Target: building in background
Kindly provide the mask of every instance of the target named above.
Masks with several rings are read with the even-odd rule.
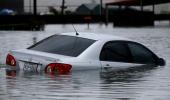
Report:
[[[14,11],[18,13],[19,14],[21,14],[25,12],[28,13],[33,13],[33,0],[0,0],[0,10],[5,9],[9,9]],[[48,8],[52,6],[53,7],[54,7],[58,10],[60,10],[60,7],[62,3],[62,0],[37,0],[37,4],[38,8],[37,6],[38,13],[44,12],[48,12],[49,10]],[[100,0],[65,0],[66,5],[65,3],[65,5],[69,8],[65,9],[68,10],[73,11],[77,9],[77,7],[81,6],[83,4],[93,3],[100,4]],[[167,3],[163,4],[155,5],[155,13],[157,14],[164,13],[168,13],[169,15],[170,11],[170,3]],[[152,7],[148,6],[150,7],[144,7],[144,9],[148,10],[152,10]],[[105,7],[105,3],[109,0],[103,0],[103,8]]]
[[[78,7],[77,8],[75,11],[76,14],[81,15],[100,15],[100,5],[98,4],[92,3],[88,3],[90,4],[83,4]]]
[[[166,4],[161,4],[156,6],[155,11],[156,14],[170,14],[170,3],[164,3]]]
[[[143,10],[148,11],[153,11],[153,4],[154,6],[154,13],[157,14],[170,14],[170,0],[103,0],[103,3],[106,4],[110,3],[114,4],[111,6],[119,6],[123,7],[126,6],[134,8],[138,10],[143,9]],[[143,5],[144,4],[140,5],[139,2],[142,3],[142,1],[146,3],[146,4]],[[149,3],[150,1],[150,5]],[[155,1],[155,5],[154,3]],[[142,8],[141,7],[142,5]]]
[[[12,10],[18,14],[22,14],[24,11],[24,0],[0,0],[0,10],[7,9],[8,9]]]

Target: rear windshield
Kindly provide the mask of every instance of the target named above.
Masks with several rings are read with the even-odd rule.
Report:
[[[34,45],[28,48],[29,49],[39,51],[51,53],[64,55],[68,56],[72,56],[75,57],[79,55],[91,45],[96,41],[94,40],[78,37],[73,36],[59,35],[54,35],[46,39],[41,41]]]

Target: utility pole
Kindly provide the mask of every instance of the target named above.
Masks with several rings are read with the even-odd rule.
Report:
[[[61,15],[64,15],[64,9],[68,8],[65,6],[65,0],[62,0],[61,11]]]
[[[143,0],[140,0],[141,11],[143,11]]]
[[[33,14],[36,15],[37,15],[37,0],[35,0],[33,1],[33,5],[34,9],[33,7],[34,11]]]
[[[153,2],[152,8],[154,15],[155,13],[155,6]]]
[[[31,0],[29,0],[29,13],[31,13],[31,4],[32,6]]]
[[[102,17],[103,11],[103,0],[100,0],[100,14]]]

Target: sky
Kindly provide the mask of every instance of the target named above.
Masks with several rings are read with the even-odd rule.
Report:
[[[99,0],[65,0],[66,5],[79,5],[83,3],[89,3],[94,2],[98,3],[101,1]],[[62,4],[62,0],[37,0],[39,6],[40,5],[61,5]],[[31,0],[25,0],[25,4],[28,5],[30,1]],[[103,0],[104,2],[108,0]]]
[[[38,11],[41,12],[48,12],[48,7],[51,6],[57,7],[55,8],[59,10],[60,9],[59,6],[61,6],[62,2],[62,0],[37,0],[38,3],[37,4],[38,6],[42,6],[38,8]],[[76,9],[77,6],[85,3],[90,3],[94,2],[99,4],[100,2],[100,0],[65,0],[65,5],[69,6],[68,10],[69,9],[73,10]],[[156,13],[161,13],[159,12],[166,11],[164,12],[169,11],[170,13],[170,3],[166,4],[163,4],[155,6]],[[33,2],[33,0],[26,0],[24,1],[25,3],[24,2],[25,7],[25,11],[30,12],[28,11],[32,11],[29,6],[31,5],[29,4]],[[153,9],[152,8],[151,6],[147,7],[144,7],[144,9],[149,10]],[[114,1],[112,0],[103,0],[103,4],[104,4],[109,1]]]
[[[38,3],[37,4],[38,6],[42,6],[38,8],[41,9],[42,11],[46,11],[49,9],[46,7],[42,7],[45,6],[55,6],[53,7],[61,6],[62,2],[62,0],[37,0]],[[98,3],[101,1],[99,0],[65,0],[65,5],[69,6],[71,8],[69,9],[74,9],[79,5],[86,3],[92,3],[93,2]],[[30,1],[32,2],[33,0],[25,0],[25,3],[24,3],[26,7],[25,8],[28,12],[30,9],[29,10]],[[104,0],[102,1],[106,2]],[[59,7],[58,8],[59,10]]]

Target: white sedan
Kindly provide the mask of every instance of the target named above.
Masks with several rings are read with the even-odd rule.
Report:
[[[99,34],[89,33],[77,33],[74,32],[70,33],[65,33],[53,35],[26,49],[18,50],[14,50],[10,51],[6,58],[7,70],[35,72],[43,71],[46,73],[56,74],[54,73],[62,74],[66,74],[75,70],[86,70],[106,68],[107,69],[111,68],[115,70],[124,69],[135,66],[147,65],[156,65],[161,66],[165,65],[165,61],[161,58],[160,58],[150,50],[141,44],[126,38],[118,37],[110,35]]]

